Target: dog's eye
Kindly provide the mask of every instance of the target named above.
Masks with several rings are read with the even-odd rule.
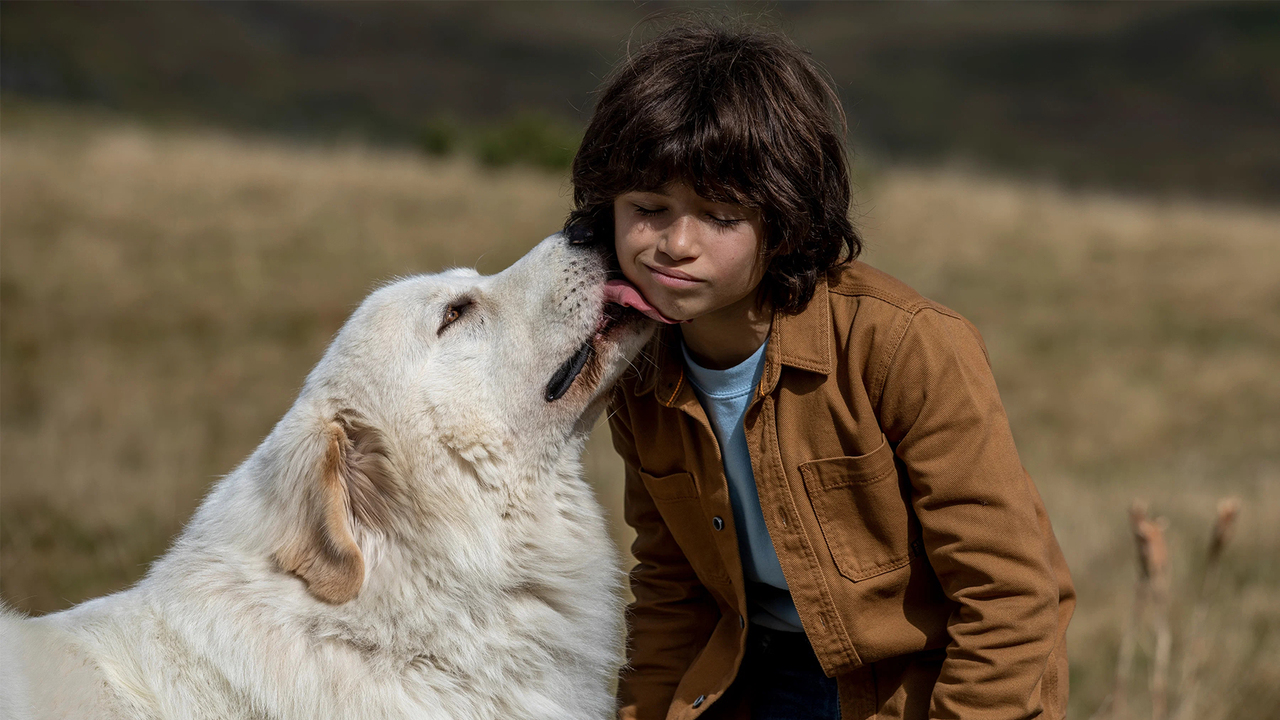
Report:
[[[462,299],[450,303],[446,308],[440,325],[437,332],[438,336],[447,327],[463,316],[473,303],[470,299]]]

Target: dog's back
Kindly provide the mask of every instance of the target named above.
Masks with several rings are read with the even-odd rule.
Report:
[[[0,717],[16,720],[29,720],[31,706],[28,689],[30,682],[28,678],[30,673],[24,658],[26,627],[21,618],[4,606],[0,605]]]
[[[0,716],[17,720],[41,720],[56,718],[111,718],[148,717],[118,692],[123,680],[127,683],[128,673],[118,672],[132,664],[132,650],[127,639],[144,630],[130,622],[125,594],[118,594],[82,605],[72,610],[40,618],[25,618],[6,609],[0,613]],[[112,657],[117,662],[104,667],[100,660]]]

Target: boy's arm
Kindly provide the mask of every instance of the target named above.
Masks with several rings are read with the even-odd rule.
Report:
[[[625,462],[625,519],[638,533],[631,550],[638,562],[629,575],[635,599],[628,611],[627,665],[620,675],[618,692],[621,720],[665,719],[678,684],[699,650],[705,645],[719,618],[719,610],[707,590],[698,579],[661,517],[639,474],[634,442],[624,408],[611,408],[610,424],[615,447]]]
[[[908,471],[913,488],[912,502],[922,527],[927,556],[947,596],[958,604],[948,623],[951,640],[931,701],[930,718],[1028,718],[1040,715],[1039,684],[1058,633],[1058,585],[1046,550],[1053,544],[1044,537],[1035,512],[1034,487],[1020,462],[980,336],[971,323],[942,309],[924,308],[911,319],[897,347],[887,349],[879,402],[882,427]]]

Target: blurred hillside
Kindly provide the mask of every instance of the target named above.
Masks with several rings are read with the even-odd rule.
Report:
[[[850,115],[855,148],[881,163],[958,159],[1070,184],[1280,201],[1280,33],[1280,6],[1257,3],[733,3],[727,12],[781,28],[814,53],[835,78]],[[102,2],[85,3],[8,2],[0,6],[0,86],[6,94],[95,105],[157,120],[209,123],[310,138],[357,137],[444,153],[463,145],[496,164],[512,159],[553,166],[566,164],[592,103],[590,94],[633,39],[642,39],[654,29],[641,21],[696,6],[667,3]],[[725,5],[699,6],[719,15]]]

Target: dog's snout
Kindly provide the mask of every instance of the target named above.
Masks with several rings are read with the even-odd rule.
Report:
[[[568,227],[565,234],[568,244],[573,246],[590,245],[595,241],[594,233],[590,228],[580,224],[576,224]]]
[[[587,267],[592,269],[601,268],[607,278],[621,277],[622,275],[615,248],[611,242],[602,242],[595,232],[589,228],[580,226],[572,226],[565,231],[564,236],[566,246],[572,250],[577,258],[586,258]]]
[[[611,244],[598,242],[595,233],[589,228],[575,226],[568,229],[563,233],[564,243],[563,247],[567,250],[567,268],[582,281],[591,282],[597,274],[606,275],[617,265],[614,250]]]

